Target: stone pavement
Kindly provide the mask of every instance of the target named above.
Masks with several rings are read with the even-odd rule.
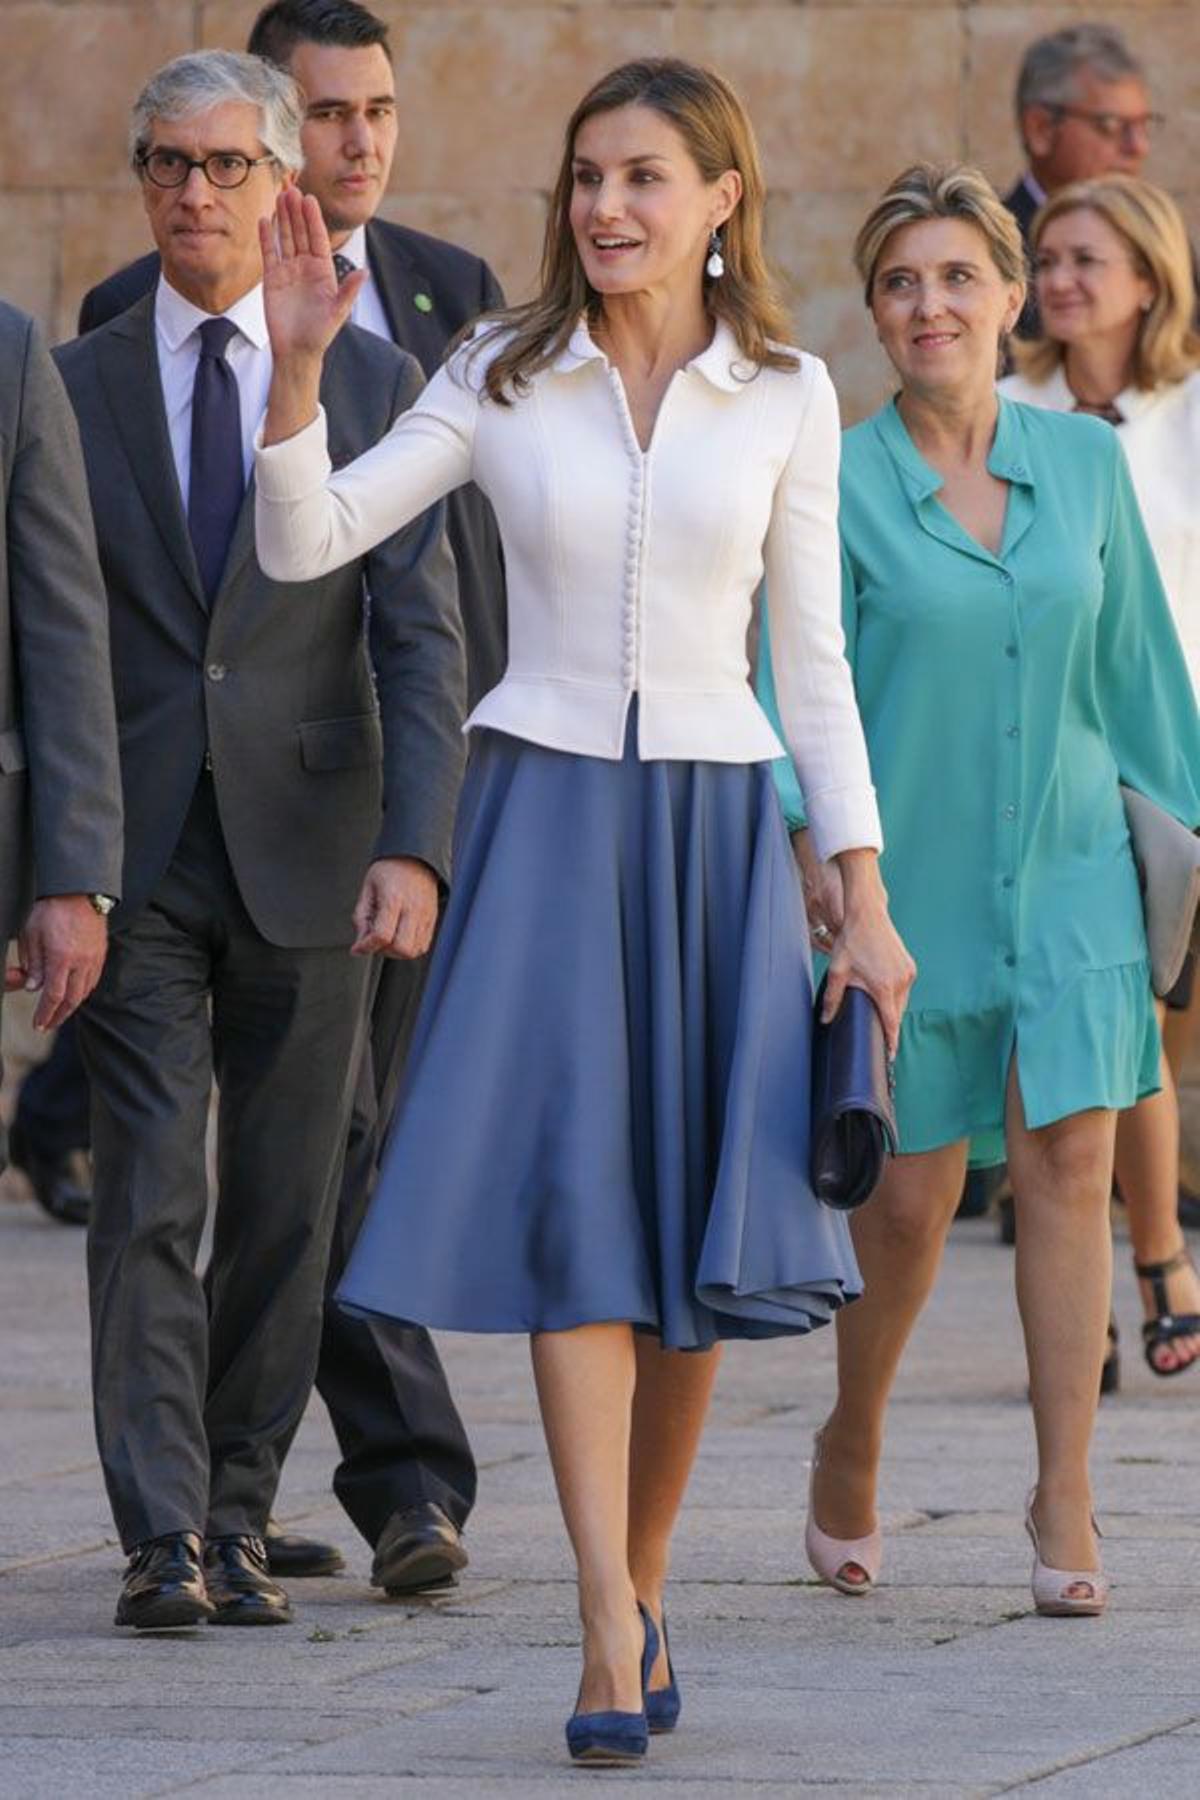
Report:
[[[1133,1352],[1138,1307],[1124,1256],[1117,1303],[1127,1343],[1125,1389],[1102,1409],[1096,1469],[1116,1598],[1103,1621],[1045,1621],[1031,1614],[1028,1549],[1018,1523],[1032,1450],[1008,1256],[984,1222],[956,1228],[947,1271],[909,1359],[894,1410],[884,1484],[888,1584],[868,1600],[845,1600],[812,1584],[800,1543],[810,1438],[831,1390],[832,1336],[731,1351],[678,1542],[670,1625],[686,1710],[676,1737],[656,1740],[644,1771],[599,1776],[606,1799],[651,1789],[657,1795],[984,1795],[1036,1789],[1039,1799],[1200,1793],[1200,1521],[1197,1517],[1200,1380],[1155,1383]],[[339,1579],[293,1584],[299,1619],[291,1628],[133,1639],[110,1627],[121,1564],[94,1458],[88,1405],[82,1234],[44,1221],[11,1174],[0,1188],[0,1795],[137,1799],[188,1792],[212,1800],[358,1800],[578,1794],[589,1778],[567,1766],[561,1732],[577,1673],[569,1565],[537,1424],[524,1342],[476,1339],[446,1342],[450,1371],[482,1460],[481,1500],[470,1531],[471,1568],[454,1598],[426,1606],[383,1603],[366,1588],[367,1555],[328,1494],[333,1441],[321,1407],[314,1403],[287,1468],[279,1515],[340,1542],[352,1571]]]

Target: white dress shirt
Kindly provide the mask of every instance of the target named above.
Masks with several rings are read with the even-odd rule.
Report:
[[[1116,429],[1127,457],[1137,497],[1198,697],[1200,693],[1200,370],[1179,382],[1164,384],[1153,390],[1125,389],[1115,400],[1123,421]],[[1061,362],[1047,380],[1036,384],[1020,373],[1007,377],[998,385],[1010,399],[1061,411],[1074,410],[1076,403]]]
[[[160,274],[155,301],[156,338],[160,376],[173,455],[185,512],[189,497],[193,387],[200,353],[199,327],[215,315],[203,311],[182,296]],[[260,283],[241,298],[223,314],[239,328],[224,352],[238,384],[245,478],[248,482],[253,466],[254,440],[265,412],[272,371],[272,362]]]
[[[356,269],[366,269],[369,277],[355,298],[350,317],[354,324],[392,342],[393,334],[370,267],[367,250],[365,225],[354,230],[344,244],[339,246],[338,253],[352,263]]]
[[[641,758],[747,762],[776,757],[782,750],[748,683],[746,636],[752,601],[765,571],[779,711],[805,794],[818,854],[881,843],[879,820],[843,639],[836,501],[840,438],[836,397],[823,363],[803,354],[795,371],[761,369],[750,381],[737,378],[737,341],[721,322],[708,349],[675,374],[663,399],[648,452],[639,448],[620,378],[581,320],[564,351],[511,406],[496,406],[481,390],[490,343],[471,361],[465,345],[377,446],[331,474],[323,413],[288,441],[257,451],[257,539],[260,564],[275,579],[307,579],[348,562],[455,487],[474,479],[496,510],[503,543],[508,593],[509,659],[505,676],[475,709],[466,727],[489,727],[553,748],[611,759],[621,757],[631,696],[638,694],[638,751]]]

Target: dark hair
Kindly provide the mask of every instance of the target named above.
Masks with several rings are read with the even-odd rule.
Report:
[[[488,366],[484,380],[490,398],[504,405],[527,389],[531,377],[549,364],[566,345],[581,313],[597,318],[601,301],[586,281],[570,225],[575,139],[582,125],[592,116],[634,104],[657,111],[679,134],[705,182],[714,183],[725,170],[737,170],[742,180],[742,196],[723,229],[724,277],[704,280],[703,299],[708,316],[728,323],[751,374],[763,366],[792,371],[800,366],[795,352],[787,349],[788,320],[770,279],[762,247],[764,186],[755,139],[747,113],[733,89],[716,73],[675,58],[646,58],[624,64],[602,76],[583,97],[567,122],[560,165],[547,216],[538,293],[532,301],[488,316],[493,328],[474,340],[472,355],[504,330],[512,332]]]
[[[286,68],[297,45],[303,43],[351,48],[368,48],[378,45],[391,63],[392,57],[387,24],[356,0],[273,0],[257,16],[247,42],[247,51]]]

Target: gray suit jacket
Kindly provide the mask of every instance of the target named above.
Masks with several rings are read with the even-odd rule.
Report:
[[[351,942],[351,913],[366,866],[375,856],[417,856],[445,879],[463,754],[464,665],[453,568],[437,507],[363,558],[316,581],[288,585],[267,580],[254,560],[252,488],[245,500],[221,586],[209,610],[198,573],[170,447],[155,344],[154,297],[151,293],[116,320],[55,352],[80,426],[109,605],[126,821],[126,854],[119,924],[149,898],[171,859],[208,747],[224,837],[241,894],[258,932],[275,945],[298,948]],[[327,355],[321,391],[335,463],[347,462],[378,439],[421,388],[420,370],[411,358],[378,338],[347,325]]]
[[[121,891],[121,805],[106,612],[75,420],[39,330],[27,316],[0,302],[0,539],[5,547],[0,567],[0,948],[18,931],[33,895]]]

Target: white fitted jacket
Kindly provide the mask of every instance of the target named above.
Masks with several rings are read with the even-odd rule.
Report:
[[[881,845],[880,824],[842,636],[837,510],[839,423],[835,395],[823,363],[804,354],[795,373],[763,368],[739,380],[737,340],[721,322],[708,349],[672,377],[647,453],[637,443],[620,378],[581,320],[566,349],[511,406],[495,405],[481,388],[490,344],[470,359],[462,348],[378,445],[343,468],[331,472],[323,414],[288,441],[257,450],[257,547],[262,568],[275,580],[308,580],[353,559],[458,485],[474,480],[495,508],[506,558],[509,652],[506,674],[466,722],[569,752],[620,759],[630,698],[637,692],[640,758],[746,762],[775,758],[782,748],[748,685],[746,639],[753,597],[765,572],[778,706],[819,854]]]

